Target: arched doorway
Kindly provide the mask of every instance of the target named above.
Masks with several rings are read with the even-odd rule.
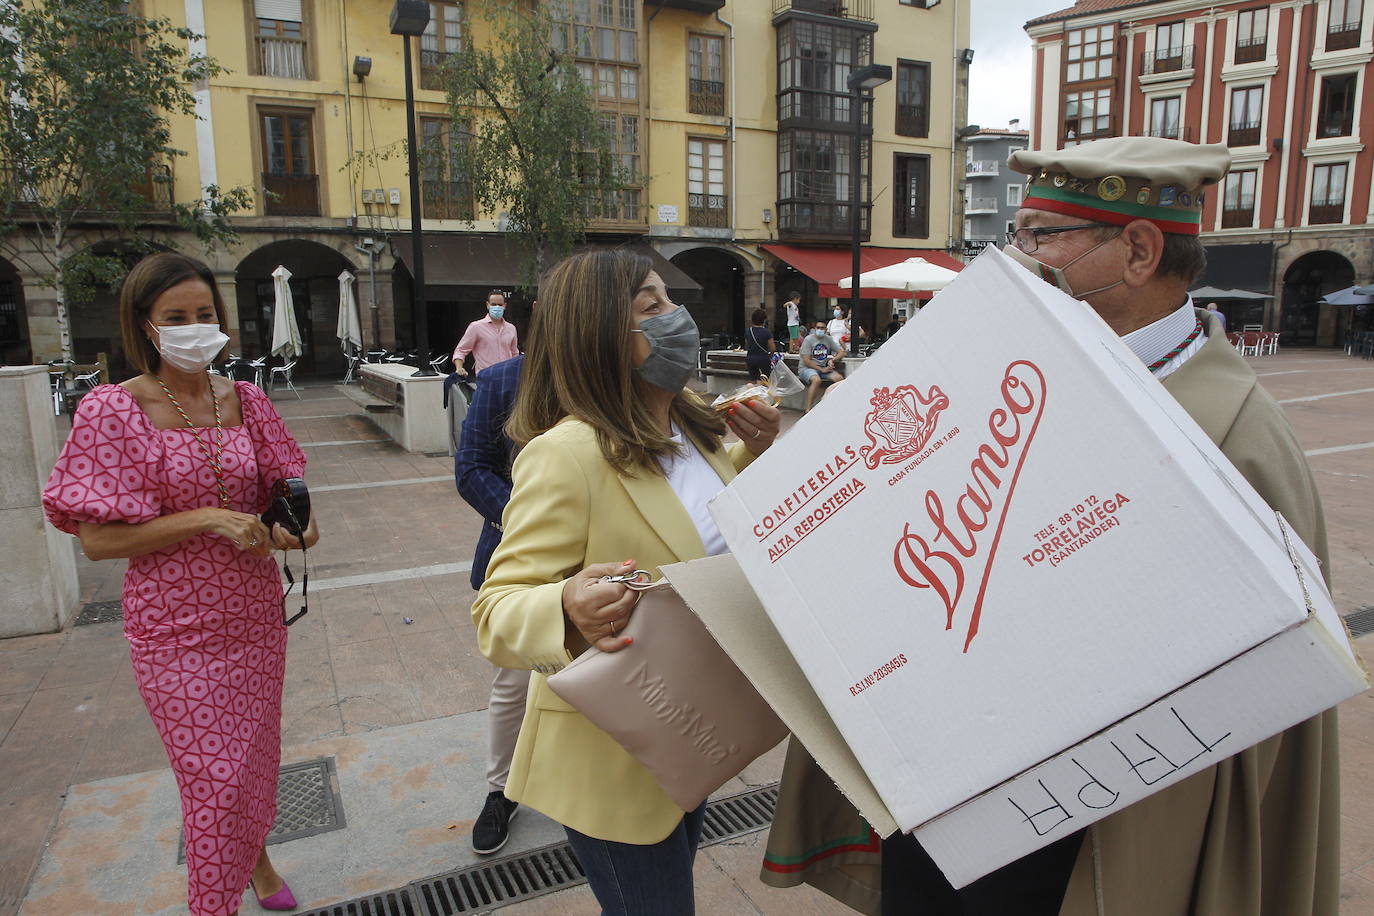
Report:
[[[1316,304],[1324,295],[1354,285],[1355,271],[1349,260],[1337,253],[1323,250],[1302,255],[1291,264],[1284,275],[1283,298],[1281,321],[1281,345],[1286,346],[1337,346],[1338,307]]]
[[[33,356],[25,305],[22,280],[16,268],[7,260],[0,258],[0,365],[15,366],[32,364]]]
[[[289,282],[304,351],[297,364],[296,376],[318,376],[343,375],[344,359],[336,338],[339,297],[339,275],[343,270],[356,271],[355,265],[337,251],[321,243],[302,239],[291,239],[268,244],[252,252],[239,263],[235,276],[242,354],[250,358],[270,353],[275,299],[272,272],[279,266],[285,266],[292,274]]]
[[[762,303],[754,303],[748,308],[745,299],[745,277],[747,265],[742,259],[722,249],[711,247],[700,247],[681,252],[670,257],[671,262],[702,287],[701,302],[688,306],[703,337],[723,336],[738,341],[743,339],[748,313]]]

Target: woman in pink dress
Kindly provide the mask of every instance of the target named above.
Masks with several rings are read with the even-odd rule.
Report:
[[[124,348],[140,375],[119,385],[101,385],[82,399],[66,443],[42,495],[47,517],[60,530],[78,535],[89,559],[129,558],[123,591],[124,622],[137,684],[166,749],[180,792],[184,822],[189,908],[194,916],[235,914],[249,883],[264,909],[295,909],[295,899],[269,860],[264,843],[275,817],[286,634],[280,571],[270,551],[302,546],[278,524],[269,531],[257,515],[267,508],[269,488],[277,479],[302,476],[306,459],[265,394],[250,383],[234,383],[206,371],[226,343],[223,301],[207,266],[177,253],[159,253],[139,262],[124,281],[119,304]],[[319,538],[313,517],[303,537],[307,548]]]

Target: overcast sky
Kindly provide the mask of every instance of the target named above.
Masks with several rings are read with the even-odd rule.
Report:
[[[1011,118],[1020,118],[1022,129],[1028,129],[1032,112],[1033,72],[1031,68],[1031,43],[1023,28],[1025,22],[1035,17],[1071,6],[1075,0],[971,0],[971,44],[976,53],[970,71],[969,123],[983,127],[1005,128]]]

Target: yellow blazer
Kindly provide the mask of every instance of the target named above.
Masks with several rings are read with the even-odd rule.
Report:
[[[526,711],[504,794],[582,833],[600,839],[637,844],[658,843],[673,830],[683,814],[652,778],[622,747],[549,689],[545,677],[561,669],[587,646],[578,633],[565,625],[561,594],[565,580],[589,564],[630,559],[657,578],[659,566],[703,557],[706,550],[688,513],[663,476],[646,472],[630,478],[619,474],[603,458],[592,427],[570,417],[528,443],[513,465],[513,493],[503,516],[504,537],[491,558],[484,584],[471,608],[481,650],[497,666],[532,670]],[[726,484],[754,458],[741,443],[704,455]]]

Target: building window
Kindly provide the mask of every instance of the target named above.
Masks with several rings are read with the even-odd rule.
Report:
[[[1268,11],[1267,7],[1241,11],[1236,17],[1236,41],[1234,49],[1234,62],[1238,64],[1262,61],[1267,55]]]
[[[1066,41],[1066,59],[1065,82],[1076,82],[1112,77],[1114,73],[1114,25],[1107,24],[1095,27],[1068,31]]]
[[[1173,139],[1180,139],[1180,96],[1175,96],[1152,99],[1150,110],[1150,123],[1149,136]]]
[[[725,186],[725,144],[723,140],[688,139],[688,226],[720,228],[728,227],[728,198]]]
[[[899,135],[924,138],[928,136],[930,63],[898,60],[896,71],[897,91],[895,132]]]
[[[689,111],[696,114],[724,116],[726,112],[725,99],[725,82],[723,50],[723,36],[693,33],[688,36],[689,88]]]
[[[1328,52],[1353,48],[1359,45],[1363,0],[1330,0],[1325,48]]]
[[[1108,88],[1067,93],[1064,97],[1064,145],[1112,135],[1112,90]]]
[[[264,212],[268,215],[320,215],[319,184],[313,142],[313,112],[299,109],[261,109],[259,113],[262,143],[263,178],[266,197]]]
[[[472,220],[475,214],[470,187],[455,160],[455,154],[460,144],[467,142],[465,126],[446,118],[420,117],[420,130],[423,214],[426,218]]]
[[[444,90],[441,72],[445,61],[452,55],[462,50],[462,5],[454,2],[430,2],[430,19],[420,39],[420,88],[430,90]]]
[[[1326,77],[1322,79],[1318,113],[1317,138],[1326,138],[1352,135],[1357,75],[1352,73]]]
[[[600,102],[638,104],[638,5],[630,0],[573,0],[568,6],[568,20],[561,22],[554,29],[553,44],[558,50],[571,53],[578,60],[577,67],[579,74]]]
[[[1153,68],[1149,72],[1167,72],[1180,70],[1188,65],[1191,49],[1184,44],[1185,24],[1180,21],[1156,26],[1156,39],[1153,57]]]
[[[779,229],[790,234],[848,236],[850,231],[851,134],[823,131],[793,129],[780,132],[778,136],[779,200]],[[868,168],[871,144],[867,137],[861,143],[860,162],[864,172],[861,178],[861,235],[868,234]]]
[[[642,209],[640,121],[637,115],[605,111],[598,114],[601,127],[612,140],[611,160],[625,183],[621,188],[605,191],[600,197],[588,201],[588,218],[618,222],[641,223],[645,220]],[[587,154],[584,169],[590,170],[598,167],[594,156]]]
[[[848,77],[853,67],[866,65],[872,61],[872,32],[840,23],[832,24],[797,18],[786,20],[777,27],[778,57],[779,121],[797,120],[814,122],[850,124],[850,95],[847,86]],[[871,124],[871,110],[863,112],[865,124]]]
[[[1024,185],[1020,183],[1007,184],[1006,191],[1006,203],[1007,207],[1011,207],[1020,208],[1023,199]]]
[[[925,238],[929,237],[929,156],[920,155],[894,154],[894,209],[893,234],[898,237]]]
[[[307,50],[301,0],[254,0],[256,64],[257,75],[296,79],[308,79]]]
[[[1222,228],[1250,228],[1254,220],[1255,195],[1257,172],[1253,170],[1231,172],[1225,179],[1226,185],[1223,201]]]
[[[1245,87],[1232,90],[1228,145],[1234,147],[1259,145],[1262,113],[1263,87]]]
[[[1341,223],[1344,218],[1345,191],[1348,166],[1345,162],[1336,164],[1318,165],[1313,168],[1313,183],[1309,216],[1309,224],[1318,224]]]

